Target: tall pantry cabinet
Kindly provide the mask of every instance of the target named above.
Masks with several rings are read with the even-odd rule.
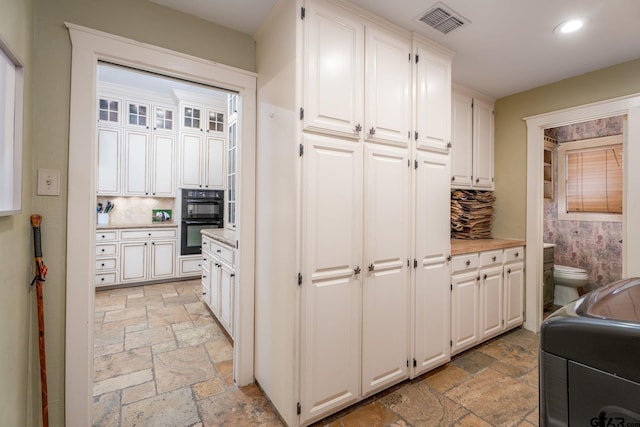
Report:
[[[279,0],[257,33],[258,113],[255,332],[255,377],[288,425],[307,425],[409,377],[449,360],[449,266],[449,134],[441,116],[417,115],[416,103],[427,110],[450,112],[450,53],[426,41],[417,42],[411,34],[341,1]],[[424,90],[414,97],[415,73],[425,82]],[[420,137],[418,127],[430,136],[416,149]],[[421,48],[426,53],[416,64],[416,51]]]

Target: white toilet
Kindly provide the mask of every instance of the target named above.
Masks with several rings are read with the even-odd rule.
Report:
[[[554,265],[554,279],[555,283],[554,300],[555,305],[565,306],[571,302],[576,300],[579,296],[577,289],[587,284],[589,280],[586,270],[573,267],[558,265]]]

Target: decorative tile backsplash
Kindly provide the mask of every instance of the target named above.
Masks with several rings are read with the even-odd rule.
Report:
[[[555,243],[555,264],[582,268],[586,270],[590,278],[590,282],[587,286],[587,291],[607,284],[622,278],[622,240],[623,236],[622,223],[616,222],[567,221],[558,219],[557,196],[552,200],[544,199],[544,242]],[[622,134],[624,122],[624,116],[618,116],[544,130],[546,135],[557,139],[559,143]],[[555,172],[556,176],[554,194],[557,195],[557,166]],[[557,165],[557,157],[553,164]]]

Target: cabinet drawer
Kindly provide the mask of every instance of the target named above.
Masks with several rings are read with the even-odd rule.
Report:
[[[494,265],[502,264],[503,260],[503,250],[495,250],[493,251],[481,252],[479,256],[480,256],[480,267],[484,267]]]
[[[96,232],[96,243],[98,243],[102,241],[113,241],[117,240],[117,231],[105,231],[101,232]]]
[[[217,242],[212,240],[210,243],[210,250],[214,257],[217,257],[231,265],[233,265],[234,261],[234,250],[228,246],[220,244]]]
[[[504,250],[504,262],[507,263],[517,261],[524,261],[525,257],[524,249],[523,245],[518,247],[508,248]]]
[[[115,243],[111,244],[100,244],[96,245],[95,254],[97,256],[103,256],[116,255],[117,253],[117,245],[118,244]]]
[[[121,240],[141,240],[145,239],[168,238],[177,238],[177,229],[145,229],[143,230],[123,230],[121,233]]]
[[[113,284],[117,283],[116,282],[116,275],[115,271],[110,273],[106,273],[98,274],[95,275],[94,285],[99,286],[103,286]]]
[[[479,261],[478,253],[472,253],[468,254],[457,255],[452,258],[452,272],[457,272],[477,268]]]
[[[200,275],[202,270],[202,259],[180,259],[180,275]]]
[[[95,262],[95,271],[98,272],[105,270],[112,270],[116,269],[116,267],[117,263],[116,258],[103,258],[105,259],[100,258],[102,259],[97,259]]]

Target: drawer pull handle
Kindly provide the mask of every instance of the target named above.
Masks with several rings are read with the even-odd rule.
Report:
[[[221,253],[221,249],[217,249],[216,251],[217,253]]]
[[[230,277],[235,277],[235,274],[231,274]]]
[[[471,260],[466,260],[466,265],[469,266],[471,262],[469,261]]]
[[[102,247],[101,252],[105,252],[105,249],[103,248]]]
[[[101,266],[103,267],[106,265],[103,263],[101,263]]]
[[[102,235],[101,238],[103,238],[103,239],[107,237],[104,235]]]
[[[204,278],[207,278],[207,276],[205,275],[201,276]]]
[[[102,276],[101,281],[104,281],[106,279],[103,277]]]

